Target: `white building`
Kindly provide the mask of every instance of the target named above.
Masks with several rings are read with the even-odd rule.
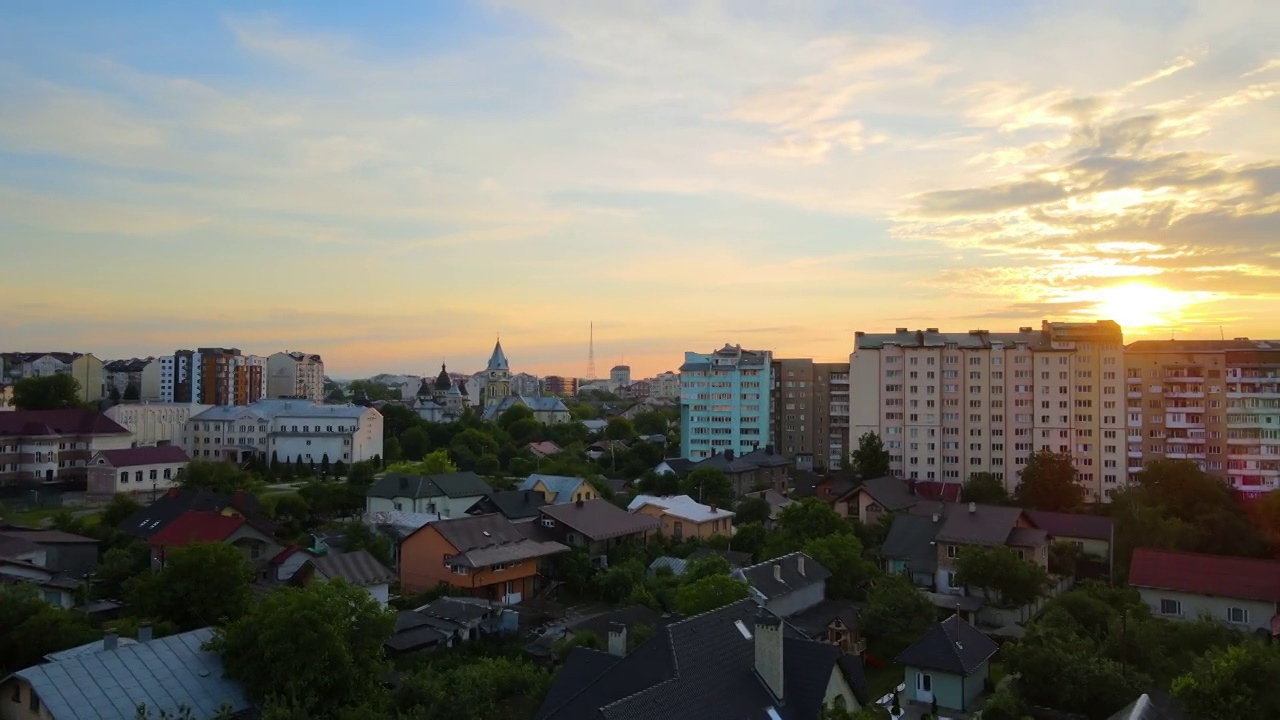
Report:
[[[161,445],[156,446],[97,451],[88,463],[87,490],[89,494],[102,496],[125,492],[139,493],[150,490],[153,494],[166,492],[177,480],[179,472],[188,465],[189,459],[184,449],[175,445]]]
[[[191,416],[209,409],[210,405],[182,403],[143,402],[138,404],[122,404],[114,406],[103,412],[106,416],[133,433],[133,443],[140,446],[154,445],[166,442],[182,446],[184,427]]]
[[[266,361],[266,398],[271,399],[291,397],[296,398],[305,398],[319,402],[324,401],[324,366],[320,355],[297,352],[280,352],[269,356]]]
[[[200,370],[200,354],[190,351],[179,351],[173,355],[163,356],[143,370],[142,376],[143,384],[142,400],[156,399],[166,403],[182,402],[187,403],[198,401],[202,394],[202,380]]]
[[[192,459],[225,459],[243,461],[256,454],[268,460],[274,457],[280,462],[296,462],[321,464],[326,455],[331,463],[342,462],[349,464],[379,457],[383,454],[383,417],[375,409],[352,405],[324,405],[298,400],[265,400],[246,406],[214,407],[191,417],[184,430],[183,444]]]
[[[617,387],[625,387],[631,385],[631,368],[627,365],[617,365],[610,369],[610,382]]]
[[[892,474],[911,480],[960,483],[978,471],[994,473],[1012,491],[1031,451],[1070,452],[1088,500],[1096,502],[1110,498],[1110,489],[1123,485],[1124,435],[1124,351],[1121,330],[1113,321],[1093,323],[1044,323],[1039,331],[1025,326],[1015,333],[991,333],[982,329],[963,333],[940,333],[936,327],[914,332],[901,327],[891,334],[855,333],[856,348],[850,359],[851,402],[849,448],[857,448],[859,438],[868,431],[878,434],[890,455]]]
[[[678,400],[680,393],[680,379],[678,374],[670,371],[666,371],[649,380],[650,386],[650,397],[663,399]]]

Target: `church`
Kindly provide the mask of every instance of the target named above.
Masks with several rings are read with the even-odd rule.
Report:
[[[446,367],[442,362],[440,374],[433,381],[428,377],[424,377],[418,390],[412,407],[422,419],[432,422],[450,422],[459,418],[471,403],[466,390],[465,381],[454,382],[447,371]]]
[[[571,417],[567,407],[558,397],[516,394],[512,392],[510,366],[499,339],[496,343],[486,368],[481,377],[481,411],[483,420],[494,421],[506,410],[515,405],[523,405],[532,411],[535,419],[545,424],[557,424],[571,421]]]

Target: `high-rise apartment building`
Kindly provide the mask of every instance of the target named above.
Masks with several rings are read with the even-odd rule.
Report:
[[[1127,380],[1128,472],[1138,473],[1146,462],[1161,459],[1184,459],[1196,462],[1202,469],[1225,480],[1247,497],[1255,497],[1280,488],[1280,341],[1253,341],[1244,338],[1226,341],[1139,341],[1127,346],[1125,360]]]
[[[1089,500],[1105,502],[1127,479],[1124,466],[1124,352],[1121,328],[1111,320],[1092,323],[1043,323],[1039,331],[1027,326],[1014,333],[994,333],[984,330],[945,334],[934,328],[914,332],[902,327],[890,334],[857,333],[850,366],[853,396],[849,445],[867,431],[879,434],[890,454],[893,473],[914,480],[960,483],[976,472],[990,472],[1001,478],[1010,491],[1017,487],[1018,475],[1032,450],[1070,452]]]
[[[578,378],[567,377],[555,375],[549,375],[542,379],[542,383],[541,394],[571,397],[577,394],[579,385]]]
[[[793,460],[798,470],[830,470],[839,468],[842,458],[849,450],[849,428],[850,392],[848,363],[816,363],[811,359],[774,359],[772,363],[771,412],[772,443],[777,452]]]
[[[324,366],[320,355],[297,352],[279,352],[268,357],[266,363],[266,398],[304,398],[319,402],[324,401]]]
[[[770,351],[743,350],[740,345],[727,346],[708,354],[686,352],[684,364],[680,367],[681,436],[682,456],[697,461],[730,450],[739,455],[770,445],[770,402],[772,359]]]
[[[246,405],[262,399],[266,392],[266,358],[244,355],[236,348],[199,348],[195,350],[178,350],[172,355],[159,358],[157,363],[143,370],[143,399],[149,399],[146,392],[153,387],[158,387],[160,401],[170,403],[197,403],[209,405]]]
[[[631,384],[631,371],[630,366],[624,365],[618,365],[611,368],[610,373],[610,382],[617,387],[625,387]]]
[[[680,375],[669,370],[659,374],[650,380],[650,395],[653,397],[672,400],[677,400],[680,396]]]

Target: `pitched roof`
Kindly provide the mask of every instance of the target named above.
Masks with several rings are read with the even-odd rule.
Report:
[[[674,576],[679,576],[683,574],[687,568],[688,562],[686,559],[668,556],[660,556],[651,562],[648,567],[649,572],[655,574],[661,569],[665,568],[669,569]]]
[[[755,592],[768,601],[826,580],[831,576],[830,571],[812,558],[801,552],[794,552],[787,555],[734,571],[733,576],[747,581]]]
[[[446,496],[451,498],[480,497],[491,491],[491,487],[473,471],[425,475],[415,475],[400,473],[389,473],[372,485],[365,496],[391,499],[398,497],[407,497],[415,499]]]
[[[541,441],[529,443],[524,447],[536,456],[545,457],[556,454],[562,451],[562,448],[552,441]]]
[[[579,645],[572,648],[560,668],[550,689],[544,699],[541,707],[548,710],[558,708],[566,704],[585,687],[589,686],[614,667],[622,658],[609,653],[585,647]]]
[[[532,474],[527,478],[521,481],[516,488],[520,490],[531,490],[540,482],[551,492],[555,495],[553,502],[558,503],[567,503],[574,500],[574,495],[586,481],[582,478],[563,476]]]
[[[20,435],[25,436],[63,435],[131,434],[129,430],[102,414],[88,409],[72,408],[53,410],[16,410],[0,413],[0,436]]]
[[[1235,599],[1280,602],[1280,561],[1171,551],[1148,548],[1136,548],[1133,553],[1129,576],[1130,586],[1169,590]]]
[[[189,458],[181,447],[173,445],[158,445],[112,450],[102,450],[95,454],[97,458],[105,459],[107,464],[115,468],[172,463],[182,463],[189,462]]]
[[[665,458],[659,465],[665,464],[676,476],[681,477],[688,475],[696,464],[696,462],[692,460],[684,458]]]
[[[541,513],[595,541],[658,530],[661,526],[661,520],[655,517],[630,513],[602,498],[574,503],[543,506]]]
[[[390,583],[396,579],[396,575],[384,566],[366,550],[359,550],[311,558],[307,562],[315,569],[316,573],[327,579],[340,578],[355,587],[366,587]]]
[[[43,659],[47,662],[58,662],[75,657],[103,652],[109,652],[103,640],[95,640],[95,641],[53,653],[46,654]],[[136,644],[138,641],[132,638],[124,637],[117,637],[117,647]]]
[[[505,518],[497,513],[446,519],[424,526],[424,528],[433,528],[459,552],[447,561],[451,566],[482,567],[505,562],[541,557],[569,550],[566,546],[555,542],[543,542],[531,540]]]
[[[941,514],[941,525],[936,537],[936,541],[962,544],[973,544],[993,546],[1006,544],[1010,535],[1024,511],[1020,508],[972,503],[950,503],[927,501],[916,505],[910,510],[914,514],[929,516],[935,513]],[[969,511],[971,504],[974,508],[974,512]]]
[[[787,617],[786,621],[811,638],[818,640],[824,639],[828,627],[837,619],[848,628],[856,631],[860,625],[860,610],[853,602],[845,600],[824,600],[811,607]]]
[[[771,450],[771,446],[767,446],[763,448],[758,448],[748,453],[742,455],[738,458],[745,462],[749,462],[759,467],[778,467],[791,465],[792,461],[788,458]]]
[[[480,499],[468,510],[468,514],[479,514],[497,512],[510,520],[515,520],[535,518],[539,515],[539,509],[548,504],[542,493],[531,490],[513,490],[509,491],[490,492]]]
[[[1183,711],[1181,704],[1174,698],[1166,693],[1154,690],[1138,697],[1135,701],[1113,715],[1107,720],[1193,720],[1191,715]]]
[[[233,508],[255,521],[261,528],[268,529],[272,527],[266,519],[266,514],[256,497],[251,493],[237,493],[231,496],[206,490],[187,490],[173,487],[167,493],[121,522],[117,529],[144,540],[153,536],[188,510],[219,512],[227,508]]]
[[[895,560],[905,560],[910,570],[917,572],[932,572],[936,570],[937,562],[936,546],[933,544],[941,523],[933,523],[931,518],[915,515],[901,514],[895,516],[880,551],[882,557]]]
[[[935,625],[921,638],[901,653],[895,661],[899,664],[964,676],[971,674],[984,662],[996,653],[998,646],[988,637],[957,615]]]
[[[818,716],[831,674],[837,671],[866,699],[861,663],[855,656],[844,656],[834,645],[805,638],[791,625],[783,624],[784,703],[778,704],[756,673],[754,629],[758,615],[777,623],[777,619],[748,599],[668,625],[654,633],[653,638],[602,672],[594,673],[579,667],[573,673],[557,677],[537,716],[541,720],[568,720],[591,717],[607,720],[701,720],[708,718],[767,720],[770,706],[781,720],[807,720]],[[583,656],[604,663],[605,658]]]
[[[1027,510],[1027,514],[1034,524],[1056,538],[1074,538],[1110,541],[1112,536],[1113,522],[1111,518],[1090,514]]]
[[[509,364],[499,340],[497,340],[487,366],[488,370],[505,370],[509,369]]]
[[[620,624],[630,629],[640,626],[648,626],[655,629],[663,624],[663,617],[648,607],[641,605],[632,605],[615,610],[590,616],[576,620],[568,624],[568,628],[576,632],[592,632],[605,638],[612,625]]]
[[[0,533],[0,558],[12,558],[31,553],[38,552],[43,548],[31,541],[21,537],[9,535],[8,533]]]
[[[191,708],[196,717],[212,718],[225,703],[235,712],[247,711],[251,706],[240,685],[224,677],[221,660],[216,653],[202,649],[202,645],[212,637],[212,629],[204,628],[143,643],[118,646],[116,650],[76,656],[58,662],[33,666],[13,673],[31,685],[50,716],[63,720],[98,720],[104,717],[134,718],[137,705],[144,704],[153,712],[176,714],[181,705]]]
[[[919,497],[913,493],[911,487],[905,482],[898,478],[890,476],[885,476],[863,480],[860,486],[854,488],[854,492],[861,490],[865,492],[877,503],[889,511],[898,511],[912,507],[920,501]]]
[[[628,511],[634,512],[647,505],[651,505],[662,508],[666,514],[696,523],[700,523],[720,519],[729,519],[735,516],[734,512],[697,502],[687,495],[666,496],[638,495],[628,504]]]
[[[151,537],[149,541],[152,546],[180,547],[198,543],[218,543],[224,540],[246,523],[246,519],[241,516],[202,511],[187,511]]]
[[[1047,533],[1042,529],[1036,528],[1014,527],[1010,532],[1006,542],[1008,545],[1026,548],[1035,548],[1047,541]]]

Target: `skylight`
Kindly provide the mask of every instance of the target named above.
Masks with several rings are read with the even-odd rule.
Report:
[[[752,639],[752,633],[741,620],[735,620],[734,625],[744,638],[748,640]]]
[[[770,720],[783,720],[777,710],[773,707],[766,708],[766,712]]]

